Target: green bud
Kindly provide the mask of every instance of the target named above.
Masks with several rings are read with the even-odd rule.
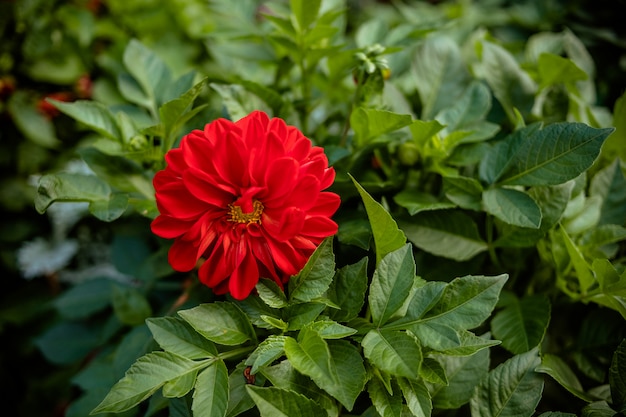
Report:
[[[419,161],[420,157],[419,150],[416,144],[412,142],[406,142],[399,146],[397,154],[400,163],[406,166],[413,166]]]

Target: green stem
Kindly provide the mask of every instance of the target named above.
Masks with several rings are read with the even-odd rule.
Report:
[[[218,357],[224,360],[241,357],[253,351],[256,347],[257,346],[245,346],[247,347],[243,347],[231,350],[226,352],[222,352],[218,354]]]
[[[348,134],[350,129],[350,121],[351,115],[360,99],[363,83],[363,75],[359,74],[357,81],[357,85],[351,102],[349,111],[345,121],[343,130],[339,145],[342,147],[345,147],[347,139]]]

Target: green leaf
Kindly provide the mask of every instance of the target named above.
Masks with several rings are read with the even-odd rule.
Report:
[[[72,102],[63,102],[50,99],[46,99],[62,112],[87,126],[97,132],[114,141],[121,142],[122,140],[120,129],[111,111],[104,105],[95,101],[83,100],[79,100]]]
[[[250,322],[244,313],[232,303],[226,302],[216,302],[208,304],[202,304],[191,309],[179,311],[178,314],[194,328],[199,334],[216,343],[231,346],[240,345],[247,341],[256,341],[256,336]]]
[[[445,371],[441,364],[436,359],[429,357],[424,357],[422,363],[420,370],[420,376],[424,381],[429,382],[433,384],[448,385],[447,375],[446,377]]]
[[[330,320],[320,320],[312,323],[307,328],[319,334],[322,338],[327,339],[341,339],[357,333],[357,330],[340,324],[334,321]]]
[[[322,407],[312,400],[296,392],[273,387],[265,387],[265,388],[247,385],[246,388],[250,396],[255,403],[262,417],[291,417],[295,416],[308,417],[318,417],[327,413]]]
[[[163,385],[162,392],[163,397],[170,398],[179,398],[183,397],[191,391],[196,383],[196,379],[199,371],[195,369],[191,371],[167,382]]]
[[[256,374],[260,369],[269,365],[284,354],[284,347],[286,336],[274,335],[270,335],[258,345],[254,352],[249,357],[246,361],[246,365],[253,367],[249,370],[251,374]]]
[[[457,206],[453,203],[444,201],[440,201],[434,196],[430,194],[418,192],[406,189],[405,190],[395,195],[393,200],[400,206],[405,207],[411,216],[423,211],[449,209]]]
[[[545,334],[550,318],[551,309],[549,300],[543,295],[534,295],[532,296],[527,296],[520,300],[513,296],[503,310],[494,315],[491,321],[491,328],[492,332],[496,338],[502,340],[502,346],[514,354],[520,354],[528,351],[541,343]]]
[[[304,331],[299,342],[291,338],[286,338],[284,347],[286,355],[293,367],[303,374],[308,376],[321,388],[330,394],[349,410],[351,410],[366,381],[366,373],[362,362],[362,358],[357,348],[348,342],[339,340],[326,342],[317,333],[310,331]]]
[[[447,198],[455,204],[462,208],[478,211],[482,211],[482,197],[483,189],[479,181],[473,178],[460,176],[445,176],[443,179],[443,190]]]
[[[282,308],[287,306],[288,302],[284,292],[278,285],[275,281],[271,280],[272,279],[261,278],[255,286],[260,298],[270,307],[275,308]]]
[[[236,121],[246,116],[254,110],[264,110],[269,111],[266,104],[256,95],[246,90],[243,86],[236,84],[231,84],[225,85],[214,83],[210,83],[210,87],[217,92],[221,96],[231,120]]]
[[[367,385],[367,390],[370,398],[379,416],[384,417],[402,417],[402,396],[393,394],[399,394],[399,392],[389,392],[383,381],[376,377],[370,379]],[[397,385],[395,391],[399,391]]]
[[[202,359],[214,357],[218,354],[216,347],[209,341],[200,335],[186,322],[180,318],[176,317],[152,317],[145,320],[154,338],[163,350],[191,359]]]
[[[204,88],[207,82],[207,78],[204,78],[179,97],[164,103],[159,109],[160,120],[164,129],[164,136],[166,141],[165,150],[169,150],[175,141],[175,137],[182,125],[189,119],[189,115],[194,113],[190,112],[192,104]]]
[[[480,253],[487,250],[487,246],[480,236],[476,225],[472,218],[460,211],[448,210],[439,210],[435,212],[424,212],[408,221],[401,221],[400,225],[411,242],[421,249],[433,254],[458,261],[468,260]]]
[[[418,378],[419,373],[422,360],[422,352],[418,340],[404,332],[397,331],[377,330],[372,330],[366,334],[361,343],[362,344],[365,357],[373,364],[381,370],[395,376],[404,377],[414,380]]]
[[[446,287],[439,301],[420,321],[447,325],[457,329],[470,329],[478,326],[488,317],[496,304],[501,290],[509,275],[504,274],[496,276],[468,276],[454,279]]]
[[[511,416],[520,417],[524,416],[529,417],[533,415],[540,400],[544,385],[543,378],[534,370],[541,362],[536,348],[528,352],[516,356],[497,366],[481,383],[477,388],[470,402],[471,410],[473,416],[490,417],[497,416],[504,417]]]
[[[85,318],[96,312],[101,310],[109,306],[111,301],[112,285],[110,279],[97,278],[74,285],[54,300],[53,303],[58,312],[64,317],[70,319],[78,319]]]
[[[118,413],[128,410],[149,397],[168,381],[175,379],[190,372],[204,368],[210,363],[211,359],[200,361],[194,361],[166,352],[154,352],[145,355],[137,360],[128,370],[123,378],[114,385],[108,394],[97,407],[93,410],[91,414],[106,412]]]
[[[303,302],[308,302],[323,295],[328,288],[334,275],[335,267],[335,259],[332,246],[332,238],[327,238],[322,242],[311,256],[302,270],[290,279],[288,284],[290,299],[294,301]]]
[[[316,19],[318,15],[321,3],[321,0],[290,0],[290,6],[300,32],[305,32]]]
[[[483,202],[485,211],[494,216],[509,224],[517,226],[538,229],[541,223],[542,214],[538,205],[527,193],[513,189],[496,187],[486,190],[483,194]]]
[[[623,413],[626,412],[626,340],[623,340],[614,353],[609,371],[609,382],[611,390],[611,395],[614,407],[618,411]]]
[[[562,359],[555,355],[549,354],[544,354],[541,361],[541,365],[536,367],[536,372],[540,372],[548,374],[562,386],[575,396],[585,401],[589,402],[593,401],[593,397],[585,393],[583,388],[576,375],[567,364]]]
[[[90,202],[89,207],[89,212],[98,219],[105,222],[111,222],[123,215],[127,208],[129,200],[127,194],[111,194],[109,199],[105,200],[95,200]]]
[[[122,323],[129,325],[136,325],[143,324],[146,319],[152,315],[152,309],[145,296],[135,288],[118,285],[113,285],[112,301],[113,309],[116,316]]]
[[[147,97],[150,104],[149,108],[156,112],[157,108],[162,104],[162,100],[167,87],[171,82],[171,74],[169,69],[161,59],[149,49],[136,39],[131,39],[124,51],[123,60],[125,67],[134,78],[141,88]]]
[[[47,208],[55,201],[90,201],[108,200],[111,195],[111,190],[108,184],[95,176],[91,175],[76,174],[61,172],[62,173],[45,175],[40,179],[35,200],[35,207],[39,213],[44,213]]]
[[[110,185],[124,192],[138,192],[147,198],[154,200],[154,190],[151,179],[146,176],[143,169],[135,162],[127,158],[119,156],[108,155],[93,147],[85,147],[77,150],[77,152],[97,176],[104,180]]]
[[[234,368],[228,378],[228,384],[229,390],[228,399],[227,416],[232,417],[236,416],[254,407],[255,405],[248,393],[246,386],[248,386],[247,380],[244,376],[244,372],[246,365],[242,362],[235,368]]]
[[[432,355],[442,365],[448,380],[448,385],[446,386],[428,384],[432,397],[433,405],[435,409],[456,409],[467,403],[470,399],[480,381],[487,375],[489,368],[489,349],[484,349],[471,356],[460,356]]]
[[[99,346],[101,342],[100,337],[96,330],[79,323],[63,321],[46,329],[44,333],[35,340],[36,345],[44,356],[46,360],[53,364],[62,365],[67,365],[74,364],[85,358],[88,354]]]
[[[365,301],[365,296],[368,286],[368,278],[367,274],[368,258],[364,257],[357,263],[345,266],[337,270],[329,288],[327,295],[331,301],[338,305],[341,309],[329,309],[327,313],[331,319],[346,322],[356,317],[361,310]]]
[[[289,321],[288,330],[298,330],[308,325],[316,319],[326,307],[326,305],[320,302],[309,302],[299,304],[291,305],[283,310],[283,319]]]
[[[580,287],[580,292],[585,293],[595,281],[591,268],[578,248],[572,240],[564,228],[560,227],[557,232],[567,251],[569,258],[569,262],[574,267]]]
[[[458,43],[448,36],[432,36],[425,39],[417,50],[412,62],[413,74],[422,106],[421,120],[431,120],[441,110],[452,106],[463,93],[468,85],[470,77],[462,58]]]
[[[415,274],[415,262],[413,258],[412,247],[409,243],[400,248],[386,255],[378,265],[374,273],[370,287],[368,299],[373,322],[375,326],[379,327],[386,323],[396,311],[400,309],[404,303],[414,282]]]
[[[489,340],[489,334],[480,337],[469,331],[460,329],[456,331],[458,336],[459,344],[460,345],[449,348],[440,350],[443,353],[454,356],[467,356],[472,355],[481,350],[499,345],[502,342],[498,340]]]
[[[588,405],[582,409],[582,417],[614,417],[618,415],[614,409],[610,407],[606,401],[598,401],[600,402],[595,402]]]
[[[510,121],[515,122],[516,118],[514,109],[518,110],[524,117],[530,114],[534,102],[534,98],[537,87],[532,79],[519,65],[512,54],[503,47],[489,41],[483,40],[480,44],[481,51],[482,75],[494,94],[504,109]]]
[[[547,86],[556,85],[563,83],[567,84],[575,83],[576,81],[585,80],[588,78],[587,74],[574,63],[571,59],[562,57],[551,53],[543,53],[538,57],[537,67],[541,82],[540,89],[546,88]]]
[[[417,417],[427,417],[431,416],[433,409],[431,397],[429,392],[423,381],[419,380],[410,380],[403,378],[399,378],[398,382],[401,389],[407,405],[413,415]]]
[[[410,125],[413,121],[410,115],[399,114],[384,110],[369,109],[358,107],[350,114],[350,123],[355,133],[355,141],[358,147],[362,147],[374,139],[382,135],[399,129],[406,126]]]
[[[597,129],[581,123],[568,123],[564,122],[551,124],[540,130],[533,127],[527,127],[508,137],[504,142],[510,142],[508,146],[496,146],[491,151],[497,153],[504,152],[505,155],[497,156],[500,170],[493,180],[501,184],[530,186],[553,185],[560,184],[577,177],[591,166],[598,156],[603,143],[614,128]]]
[[[590,196],[600,196],[602,200],[600,214],[599,225],[610,224],[623,225],[626,221],[626,179],[622,171],[620,160],[616,159],[613,163],[598,172],[591,181],[589,192]]]
[[[366,190],[351,176],[350,176],[364,203],[372,229],[376,251],[376,265],[388,254],[402,247],[406,242],[406,238],[403,232],[399,230],[396,222],[386,210],[368,194]]]
[[[225,364],[222,360],[217,360],[204,370],[198,375],[191,408],[193,412],[193,417],[223,417],[226,415],[229,399],[229,386],[228,371]]]
[[[43,147],[53,149],[58,147],[62,144],[56,136],[55,127],[52,121],[47,118],[37,110],[33,102],[33,99],[27,92],[18,90],[12,95],[8,101],[7,110],[16,126],[26,138],[35,144]]]

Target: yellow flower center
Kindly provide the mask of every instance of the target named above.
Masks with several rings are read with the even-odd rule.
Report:
[[[248,213],[244,213],[241,207],[232,204],[228,204],[229,213],[230,217],[227,221],[238,223],[243,223],[247,224],[254,223],[261,224],[261,215],[263,212],[264,206],[260,201],[256,200],[253,203],[253,211]]]

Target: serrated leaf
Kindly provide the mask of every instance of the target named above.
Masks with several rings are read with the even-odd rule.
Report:
[[[543,53],[538,57],[537,67],[541,82],[540,89],[546,88],[547,86],[564,83],[575,83],[576,81],[585,80],[588,78],[587,74],[574,63],[571,59],[550,53]]]
[[[218,353],[216,347],[208,340],[201,336],[185,321],[177,317],[151,317],[146,320],[147,325],[156,341],[163,350],[191,359],[201,359],[215,357]]]
[[[329,309],[328,314],[331,319],[345,322],[357,317],[365,302],[365,296],[368,286],[368,279],[367,272],[368,258],[364,257],[357,263],[345,266],[337,270],[328,290],[327,295],[341,309]]]
[[[482,252],[487,250],[487,246],[480,236],[477,227],[472,218],[462,212],[449,210],[439,210],[435,212],[424,212],[409,221],[403,221],[399,222],[402,229],[406,234],[409,240],[418,247],[430,253],[458,261],[467,260]]]
[[[430,417],[433,410],[431,397],[429,392],[423,381],[419,380],[414,380],[414,381],[399,377],[398,382],[404,397],[407,405],[413,416],[418,417]]]
[[[162,388],[162,393],[163,397],[170,398],[180,398],[184,396],[190,392],[193,388],[196,382],[196,378],[198,374],[198,369],[194,369],[189,372],[182,375],[165,383]]]
[[[287,306],[288,302],[283,290],[279,287],[277,283],[272,280],[264,278],[261,278],[255,286],[256,291],[258,292],[259,296],[269,307],[276,308],[282,308]]]
[[[309,302],[307,303],[303,303],[291,305],[283,310],[283,319],[288,321],[288,330],[299,330],[313,322],[322,312],[326,308],[326,304],[315,302]]]
[[[420,377],[425,381],[429,382],[433,384],[448,385],[447,375],[446,377],[445,371],[441,364],[436,359],[429,357],[424,357],[422,363],[420,370]]]
[[[415,274],[415,262],[413,258],[412,247],[409,243],[400,248],[386,255],[378,265],[374,273],[370,287],[368,299],[373,322],[375,326],[379,327],[386,323],[393,314],[401,308],[409,294],[409,291],[413,285]]]
[[[351,176],[350,176],[364,203],[372,229],[375,244],[377,265],[384,256],[404,246],[406,239],[405,235],[398,227],[397,223],[385,209],[369,195],[365,189]]]
[[[259,344],[255,350],[246,361],[247,366],[252,366],[250,373],[255,375],[259,370],[259,369],[269,365],[284,354],[284,344],[287,336],[275,335],[269,335],[264,341]]]
[[[448,379],[448,386],[437,385],[429,387],[432,397],[433,405],[435,409],[456,409],[467,403],[470,399],[480,381],[487,375],[489,368],[489,349],[484,349],[471,356],[458,357],[443,355],[433,355],[443,367]]]
[[[199,374],[196,381],[192,404],[193,417],[224,417],[227,411],[229,399],[229,386],[228,371],[225,363],[221,360],[217,360]]]
[[[591,166],[599,154],[602,144],[611,133],[614,128],[597,129],[581,123],[571,123],[564,122],[551,124],[539,130],[533,126],[519,130],[514,134],[508,137],[505,141],[512,141],[509,147],[495,146],[492,152],[505,152],[496,168],[500,172],[492,179],[500,184],[513,185],[535,186],[560,184],[577,177]]]
[[[395,376],[404,377],[414,380],[418,378],[419,373],[422,360],[422,352],[418,341],[406,333],[398,331],[374,330],[367,333],[361,342],[365,357],[373,364],[381,370]]]
[[[290,279],[288,284],[290,299],[300,302],[308,302],[323,295],[328,288],[334,275],[335,269],[335,259],[332,244],[332,238],[327,238],[322,242],[311,256],[302,270]]]
[[[286,338],[284,348],[288,359],[294,368],[305,375],[309,376],[316,384],[334,397],[349,410],[351,410],[366,381],[366,375],[361,356],[356,347],[345,341],[325,341],[317,333],[310,331],[305,331],[303,336],[299,342],[291,338]]]
[[[508,278],[507,274],[495,276],[468,276],[455,279],[448,284],[437,304],[427,312],[420,322],[428,322],[441,324],[460,329],[470,329],[478,326],[488,317],[496,304],[501,290]]]
[[[414,215],[423,211],[448,209],[456,207],[455,203],[444,201],[440,201],[431,194],[418,192],[411,190],[404,190],[394,196],[394,201],[399,205],[407,209],[410,215]]]
[[[138,359],[128,370],[123,378],[114,385],[108,394],[92,412],[92,414],[107,412],[119,413],[128,410],[149,397],[167,382],[187,373],[204,368],[210,363],[211,359],[200,361],[194,361],[166,352],[152,352]]]
[[[472,416],[489,417],[499,416],[504,417],[529,417],[533,415],[540,400],[544,385],[543,378],[534,370],[541,362],[538,353],[538,349],[536,348],[528,352],[514,357],[501,364],[489,373],[488,377],[483,380],[476,390],[470,402]]]
[[[402,413],[402,396],[393,394],[399,394],[399,392],[389,392],[385,385],[385,383],[376,377],[370,379],[367,385],[367,390],[370,398],[379,416],[384,417],[401,417]],[[394,384],[391,386],[395,386],[395,391],[399,391],[398,386]]]
[[[339,339],[344,338],[353,334],[357,333],[357,330],[340,324],[334,321],[330,320],[321,320],[311,323],[307,328],[319,334],[322,338],[327,339]]]
[[[215,343],[232,346],[239,345],[249,340],[256,341],[256,336],[250,322],[243,312],[234,305],[228,302],[217,302],[208,304],[202,304],[191,309],[178,311],[178,314],[194,328],[199,333],[208,339]]]
[[[514,354],[518,354],[526,352],[540,344],[545,334],[550,318],[550,314],[551,310],[549,301],[546,296],[538,295],[524,297],[521,301],[516,298],[511,298],[511,301],[505,308],[494,315],[491,321],[491,330],[496,338],[502,340],[502,346]]]
[[[246,388],[250,396],[255,403],[262,417],[291,417],[295,416],[310,417],[317,417],[327,414],[325,410],[315,402],[296,392],[273,387],[265,387],[265,388],[247,385]]]
[[[524,192],[512,189],[496,187],[486,190],[483,194],[483,203],[485,211],[490,214],[509,224],[522,227],[538,229],[541,223],[542,215],[541,211],[538,205],[529,195]]]
[[[593,397],[585,393],[581,384],[576,375],[567,364],[566,362],[556,355],[548,354],[544,354],[541,360],[541,364],[535,368],[536,372],[545,373],[549,375],[572,394],[585,401],[589,402],[593,401]]]

